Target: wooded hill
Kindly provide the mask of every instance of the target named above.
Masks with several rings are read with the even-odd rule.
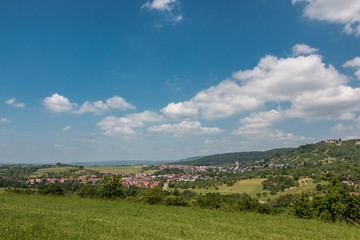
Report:
[[[303,145],[279,156],[277,156],[271,159],[267,159],[268,162],[277,163],[288,163],[297,164],[303,166],[320,166],[330,164],[338,164],[343,163],[356,164],[360,163],[360,144],[356,144],[359,140],[354,139],[354,140],[341,141],[341,140],[330,140],[318,142],[318,143]]]
[[[198,158],[194,160],[184,160],[170,163],[172,164],[176,164],[196,166],[204,166],[229,165],[233,164],[237,161],[240,163],[245,163],[255,161],[259,161],[267,158],[271,156],[287,153],[293,149],[291,148],[281,148],[277,149],[274,149],[266,151],[239,152],[227,153],[212,155]]]

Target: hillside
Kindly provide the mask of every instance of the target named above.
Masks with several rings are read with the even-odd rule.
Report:
[[[109,201],[105,200],[33,195],[17,195],[1,193],[0,198],[0,239],[14,240],[25,239],[139,239],[254,239],[357,239],[360,234],[360,229],[349,224],[339,223],[326,223],[315,220],[300,219],[286,215],[271,216],[252,213],[238,213],[204,209],[141,204],[120,200]]]
[[[206,166],[227,165],[234,164],[237,160],[239,163],[243,163],[262,160],[271,156],[286,153],[293,149],[291,148],[277,148],[279,149],[274,149],[266,151],[239,152],[227,153],[213,155],[201,157],[195,159],[185,160],[175,162],[171,162],[171,164],[178,164],[196,166]]]
[[[345,163],[352,164],[358,164],[360,161],[360,144],[356,144],[357,140],[347,140],[349,141],[337,142],[330,143],[323,141],[312,144],[303,145],[288,152],[272,159],[267,159],[275,163],[288,163],[297,164],[303,166],[320,166],[324,165]]]

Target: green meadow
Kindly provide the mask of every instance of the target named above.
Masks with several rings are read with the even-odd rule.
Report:
[[[266,200],[269,198],[276,198],[282,195],[293,194],[304,192],[312,192],[316,190],[316,185],[320,183],[321,185],[328,183],[324,181],[318,183],[314,183],[312,178],[304,178],[299,180],[300,187],[293,187],[277,193],[276,195],[270,195],[270,192],[266,190],[263,190],[262,182],[267,179],[263,178],[258,179],[251,179],[241,180],[235,183],[229,187],[224,184],[222,186],[218,186],[218,191],[213,187],[207,189],[205,188],[199,188],[197,187],[189,190],[204,194],[208,193],[217,192],[223,194],[242,193],[246,192],[248,194],[252,197],[256,197],[257,193],[263,194],[265,192],[267,193],[266,197],[260,197],[259,200]],[[169,189],[172,190],[174,189]]]
[[[64,197],[33,195],[21,195],[2,193],[0,197],[0,239],[81,239],[215,239],[332,239],[360,239],[360,228],[344,223],[326,223],[315,220],[305,220],[286,215],[264,215],[253,213],[239,213],[181,207],[169,207],[161,205],[150,205],[118,200],[83,199],[74,197]]]

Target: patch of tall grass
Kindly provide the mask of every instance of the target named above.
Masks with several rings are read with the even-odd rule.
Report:
[[[273,216],[250,213],[238,213],[192,208],[171,207],[159,205],[150,205],[119,200],[84,199],[73,197],[64,197],[33,195],[23,195],[2,193],[0,197],[0,239],[125,239],[266,239],[360,239],[360,228],[344,223],[326,223],[314,220],[298,219],[288,215]]]

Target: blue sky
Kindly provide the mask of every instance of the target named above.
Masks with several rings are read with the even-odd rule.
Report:
[[[129,160],[169,160],[225,152],[263,150],[279,147],[296,146],[329,138],[360,138],[360,2],[356,0],[283,0],[224,1],[215,0],[199,1],[182,0],[64,1],[35,0],[31,1],[1,1],[0,9],[0,162],[12,163]]]

